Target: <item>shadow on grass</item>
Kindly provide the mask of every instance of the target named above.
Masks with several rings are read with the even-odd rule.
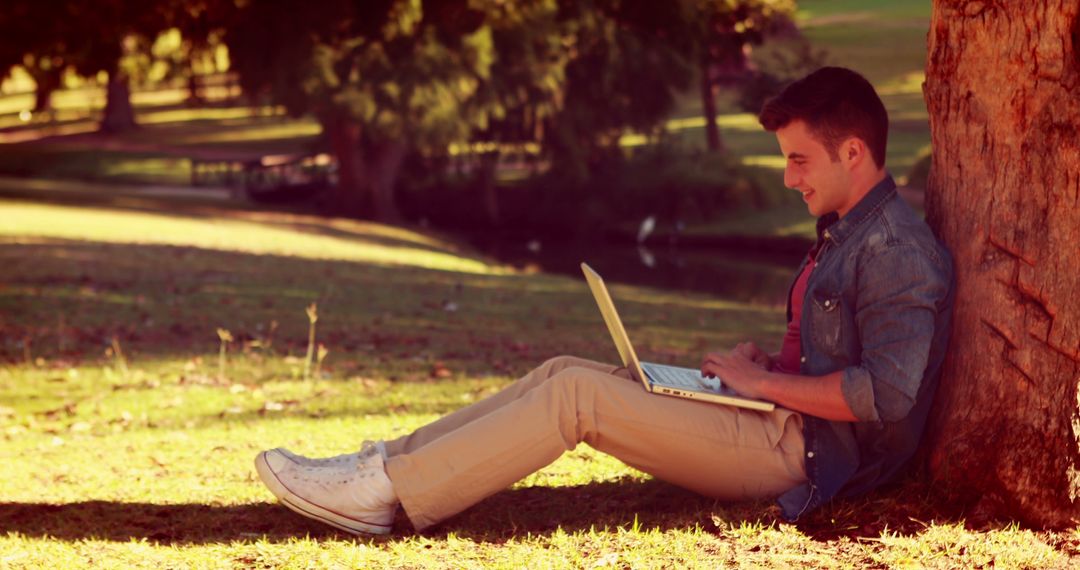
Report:
[[[350,538],[347,534],[295,514],[276,504],[268,503],[222,506],[202,504],[161,504],[88,501],[68,504],[0,503],[0,534],[16,533],[33,538],[48,538],[66,541],[99,539],[122,542],[142,539],[162,544],[201,544],[264,539],[276,543],[305,536],[316,538]],[[532,487],[501,492],[461,514],[425,532],[425,536],[436,538],[451,534],[480,542],[503,542],[514,537],[549,535],[560,529],[569,532],[607,527],[630,526],[637,520],[641,528],[684,529],[710,525],[709,515],[716,502],[661,482],[617,481],[570,487]],[[405,515],[399,511],[392,540],[412,535],[413,530]]]
[[[590,356],[600,350],[612,353],[594,304],[582,282],[516,275],[484,275],[383,264],[360,260],[322,259],[216,250],[187,246],[109,243],[44,237],[0,243],[0,264],[6,269],[0,277],[0,311],[6,316],[0,324],[0,361],[25,361],[25,346],[30,344],[34,355],[76,363],[95,357],[116,337],[135,361],[212,353],[220,345],[214,327],[227,327],[238,340],[265,340],[270,322],[281,323],[273,338],[275,351],[304,354],[308,338],[308,323],[302,309],[314,300],[319,302],[318,339],[334,353],[330,366],[373,357],[427,374],[431,364],[416,357],[445,361],[474,372],[491,372],[496,361],[519,370],[555,354],[570,353]],[[647,304],[631,297],[620,300],[637,332],[700,329],[695,339],[700,346],[721,344],[724,336],[762,340],[762,309],[737,307],[699,310],[693,305]],[[634,292],[647,301],[666,293]],[[655,316],[660,320],[644,325],[639,319]],[[390,236],[383,243],[405,244]]]
[[[424,532],[425,537],[440,538],[451,534],[480,542],[500,542],[529,534],[548,535],[560,529],[569,533],[594,529],[636,528],[659,531],[700,529],[711,533],[745,524],[768,526],[783,524],[779,509],[771,500],[728,503],[702,496],[659,480],[627,480],[561,488],[531,487],[499,493],[453,518]],[[803,517],[793,526],[814,541],[877,539],[883,532],[911,536],[921,533],[931,524],[961,524],[971,531],[1005,528],[1012,522],[988,519],[978,515],[967,519],[959,505],[952,504],[926,483],[910,475],[865,496],[834,501]]]
[[[421,534],[434,540],[453,536],[481,543],[500,544],[515,539],[616,528],[665,531],[701,529],[706,532],[748,524],[774,525],[780,523],[777,508],[766,501],[725,504],[659,481],[628,479],[569,487],[529,487],[503,491]],[[89,501],[64,504],[0,503],[0,534],[17,533],[28,537],[72,541],[91,539],[115,541],[145,540],[160,544],[204,544],[254,540],[281,542],[300,537],[319,539],[352,539],[350,535],[295,514],[274,503],[221,506],[202,504],[159,504]],[[840,539],[876,538],[885,530],[893,534],[916,535],[932,523],[962,522],[969,528],[998,528],[1004,524],[985,523],[976,525],[914,496],[926,489],[909,481],[898,487],[851,501],[837,501],[798,522],[797,529],[817,541],[825,542]],[[415,531],[400,509],[391,535],[374,539],[389,542],[413,536]]]

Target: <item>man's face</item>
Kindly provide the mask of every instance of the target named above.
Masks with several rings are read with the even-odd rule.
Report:
[[[818,217],[836,211],[841,216],[845,215],[858,201],[853,191],[850,173],[843,159],[834,161],[825,146],[812,135],[806,123],[800,120],[795,120],[775,132],[782,152],[786,160],[784,179],[785,186],[799,191],[811,214]]]

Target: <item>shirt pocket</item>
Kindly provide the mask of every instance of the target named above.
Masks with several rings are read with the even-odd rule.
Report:
[[[839,295],[823,290],[816,290],[810,297],[810,313],[811,339],[815,348],[820,351],[830,355],[840,355],[844,345],[843,340],[842,299]]]

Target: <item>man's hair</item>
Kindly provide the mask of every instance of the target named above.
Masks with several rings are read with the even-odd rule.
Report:
[[[849,69],[837,67],[823,67],[790,84],[778,95],[766,101],[759,115],[759,121],[767,131],[774,132],[796,120],[804,121],[815,138],[824,145],[833,161],[839,160],[839,145],[847,138],[853,136],[859,138],[867,145],[878,169],[884,166],[888,132],[888,117],[884,105],[871,84],[861,75]]]

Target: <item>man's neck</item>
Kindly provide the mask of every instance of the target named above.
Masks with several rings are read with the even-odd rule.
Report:
[[[882,181],[886,178],[887,172],[885,168],[881,168],[864,173],[855,173],[852,180],[853,194],[855,198],[851,204],[852,208],[864,199],[868,193]],[[843,217],[850,209],[844,212],[837,212],[840,217]]]

